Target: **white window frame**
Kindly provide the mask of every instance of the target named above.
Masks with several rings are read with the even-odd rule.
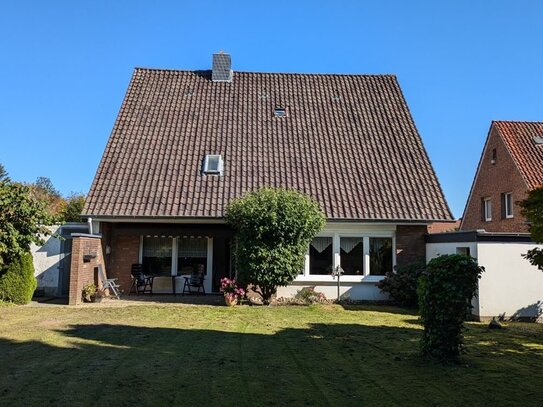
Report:
[[[332,261],[332,267],[335,268],[341,265],[341,258],[340,241],[341,237],[359,237],[363,238],[363,275],[345,275],[341,276],[341,282],[374,282],[382,280],[385,276],[375,275],[370,275],[370,238],[392,238],[392,265],[394,270],[396,263],[396,234],[394,230],[380,231],[363,231],[359,232],[341,231],[334,232],[326,231],[317,235],[316,237],[332,237],[332,250],[333,254]],[[310,274],[310,258],[308,249],[305,258],[305,263],[303,273],[298,275],[295,281],[302,282],[338,282],[335,278],[330,275],[314,275]]]
[[[484,220],[487,222],[492,221],[492,205],[491,198],[485,198],[483,199],[484,205]]]
[[[504,193],[504,206],[505,206],[504,210],[505,218],[510,219],[514,217],[513,210],[513,202],[512,193],[510,192],[508,193]],[[509,204],[508,198],[509,198],[511,202]]]
[[[182,275],[177,276],[178,262],[178,240],[179,236],[163,236],[166,237],[171,238],[172,244],[171,277],[176,278],[176,292],[178,293],[182,292],[183,284],[184,280]],[[207,293],[212,293],[213,269],[213,238],[211,237],[201,236],[207,238],[207,255],[206,266],[207,274],[204,281],[204,288]],[[153,237],[149,236],[140,235],[139,262],[142,263],[143,259],[143,243],[144,237]]]
[[[203,169],[203,173],[207,175],[222,175],[224,166],[222,156],[219,154],[209,154],[205,156],[204,160]],[[209,166],[211,160],[217,158],[218,160],[217,168],[215,169],[210,169]]]

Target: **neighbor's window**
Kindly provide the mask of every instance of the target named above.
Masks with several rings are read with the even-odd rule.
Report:
[[[492,208],[491,199],[489,198],[484,198],[482,202],[483,208],[483,217],[484,221],[491,221],[492,219]]]
[[[495,164],[497,159],[497,152],[495,148],[492,151],[492,153],[491,164]]]
[[[185,237],[177,239],[178,251],[178,256],[177,275],[187,275],[193,272],[201,272],[206,274],[207,256],[207,238],[192,238]]]
[[[513,218],[513,204],[512,193],[506,193],[504,194],[503,195],[503,199],[504,211],[505,218]]]
[[[206,174],[215,174],[222,175],[223,169],[223,161],[221,155],[206,155],[204,160],[204,164],[203,173]]]
[[[363,275],[363,237],[340,237],[340,263],[345,275]]]
[[[370,274],[375,275],[384,276],[388,272],[392,272],[392,238],[369,238],[370,248]]]
[[[158,237],[143,237],[143,245],[142,262],[144,273],[155,276],[171,276],[172,264],[172,238]]]
[[[333,264],[332,237],[315,237],[310,245],[309,252],[309,273],[312,275],[328,275],[332,273]]]

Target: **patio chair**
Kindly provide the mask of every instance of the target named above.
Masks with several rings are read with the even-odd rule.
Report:
[[[119,291],[120,286],[118,285],[117,280],[116,278],[112,278],[108,279],[103,269],[102,265],[98,265],[98,271],[99,277],[101,281],[103,290],[109,289],[117,299],[120,299],[120,289]]]
[[[184,281],[183,294],[184,296],[187,291],[189,295],[190,294],[197,293],[195,294],[200,295],[200,289],[205,296],[205,289],[203,284],[205,279],[203,270],[198,270],[191,273],[190,277],[184,277],[185,283]],[[196,288],[197,290],[195,293],[192,288]]]
[[[153,277],[147,276],[143,273],[143,269],[142,264],[132,264],[131,271],[132,280],[132,284],[129,293],[130,296],[135,291],[136,295],[148,293],[152,294]]]

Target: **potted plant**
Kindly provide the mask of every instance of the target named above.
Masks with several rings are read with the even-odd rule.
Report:
[[[83,300],[86,302],[94,302],[98,291],[97,286],[93,283],[89,283],[83,287],[82,294]]]
[[[237,286],[236,280],[234,279],[223,278],[221,281],[221,287],[220,291],[223,293],[226,305],[229,306],[233,306],[237,304],[240,298],[242,298],[245,294],[245,290]]]

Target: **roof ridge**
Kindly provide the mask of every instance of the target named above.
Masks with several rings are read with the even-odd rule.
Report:
[[[526,124],[543,124],[543,121],[531,121],[513,120],[492,120],[492,123],[512,123],[521,124],[519,123]]]
[[[386,77],[397,78],[396,74],[387,73],[379,74],[346,73],[322,73],[300,72],[281,72],[249,71],[233,70],[234,73],[243,74],[251,74],[274,75],[284,75],[307,76],[335,76],[344,77],[348,76],[365,77]],[[146,67],[140,67],[136,66],[133,70],[148,71],[157,71],[186,73],[207,72],[211,72],[211,69],[192,69],[194,70],[186,69],[160,68]]]

